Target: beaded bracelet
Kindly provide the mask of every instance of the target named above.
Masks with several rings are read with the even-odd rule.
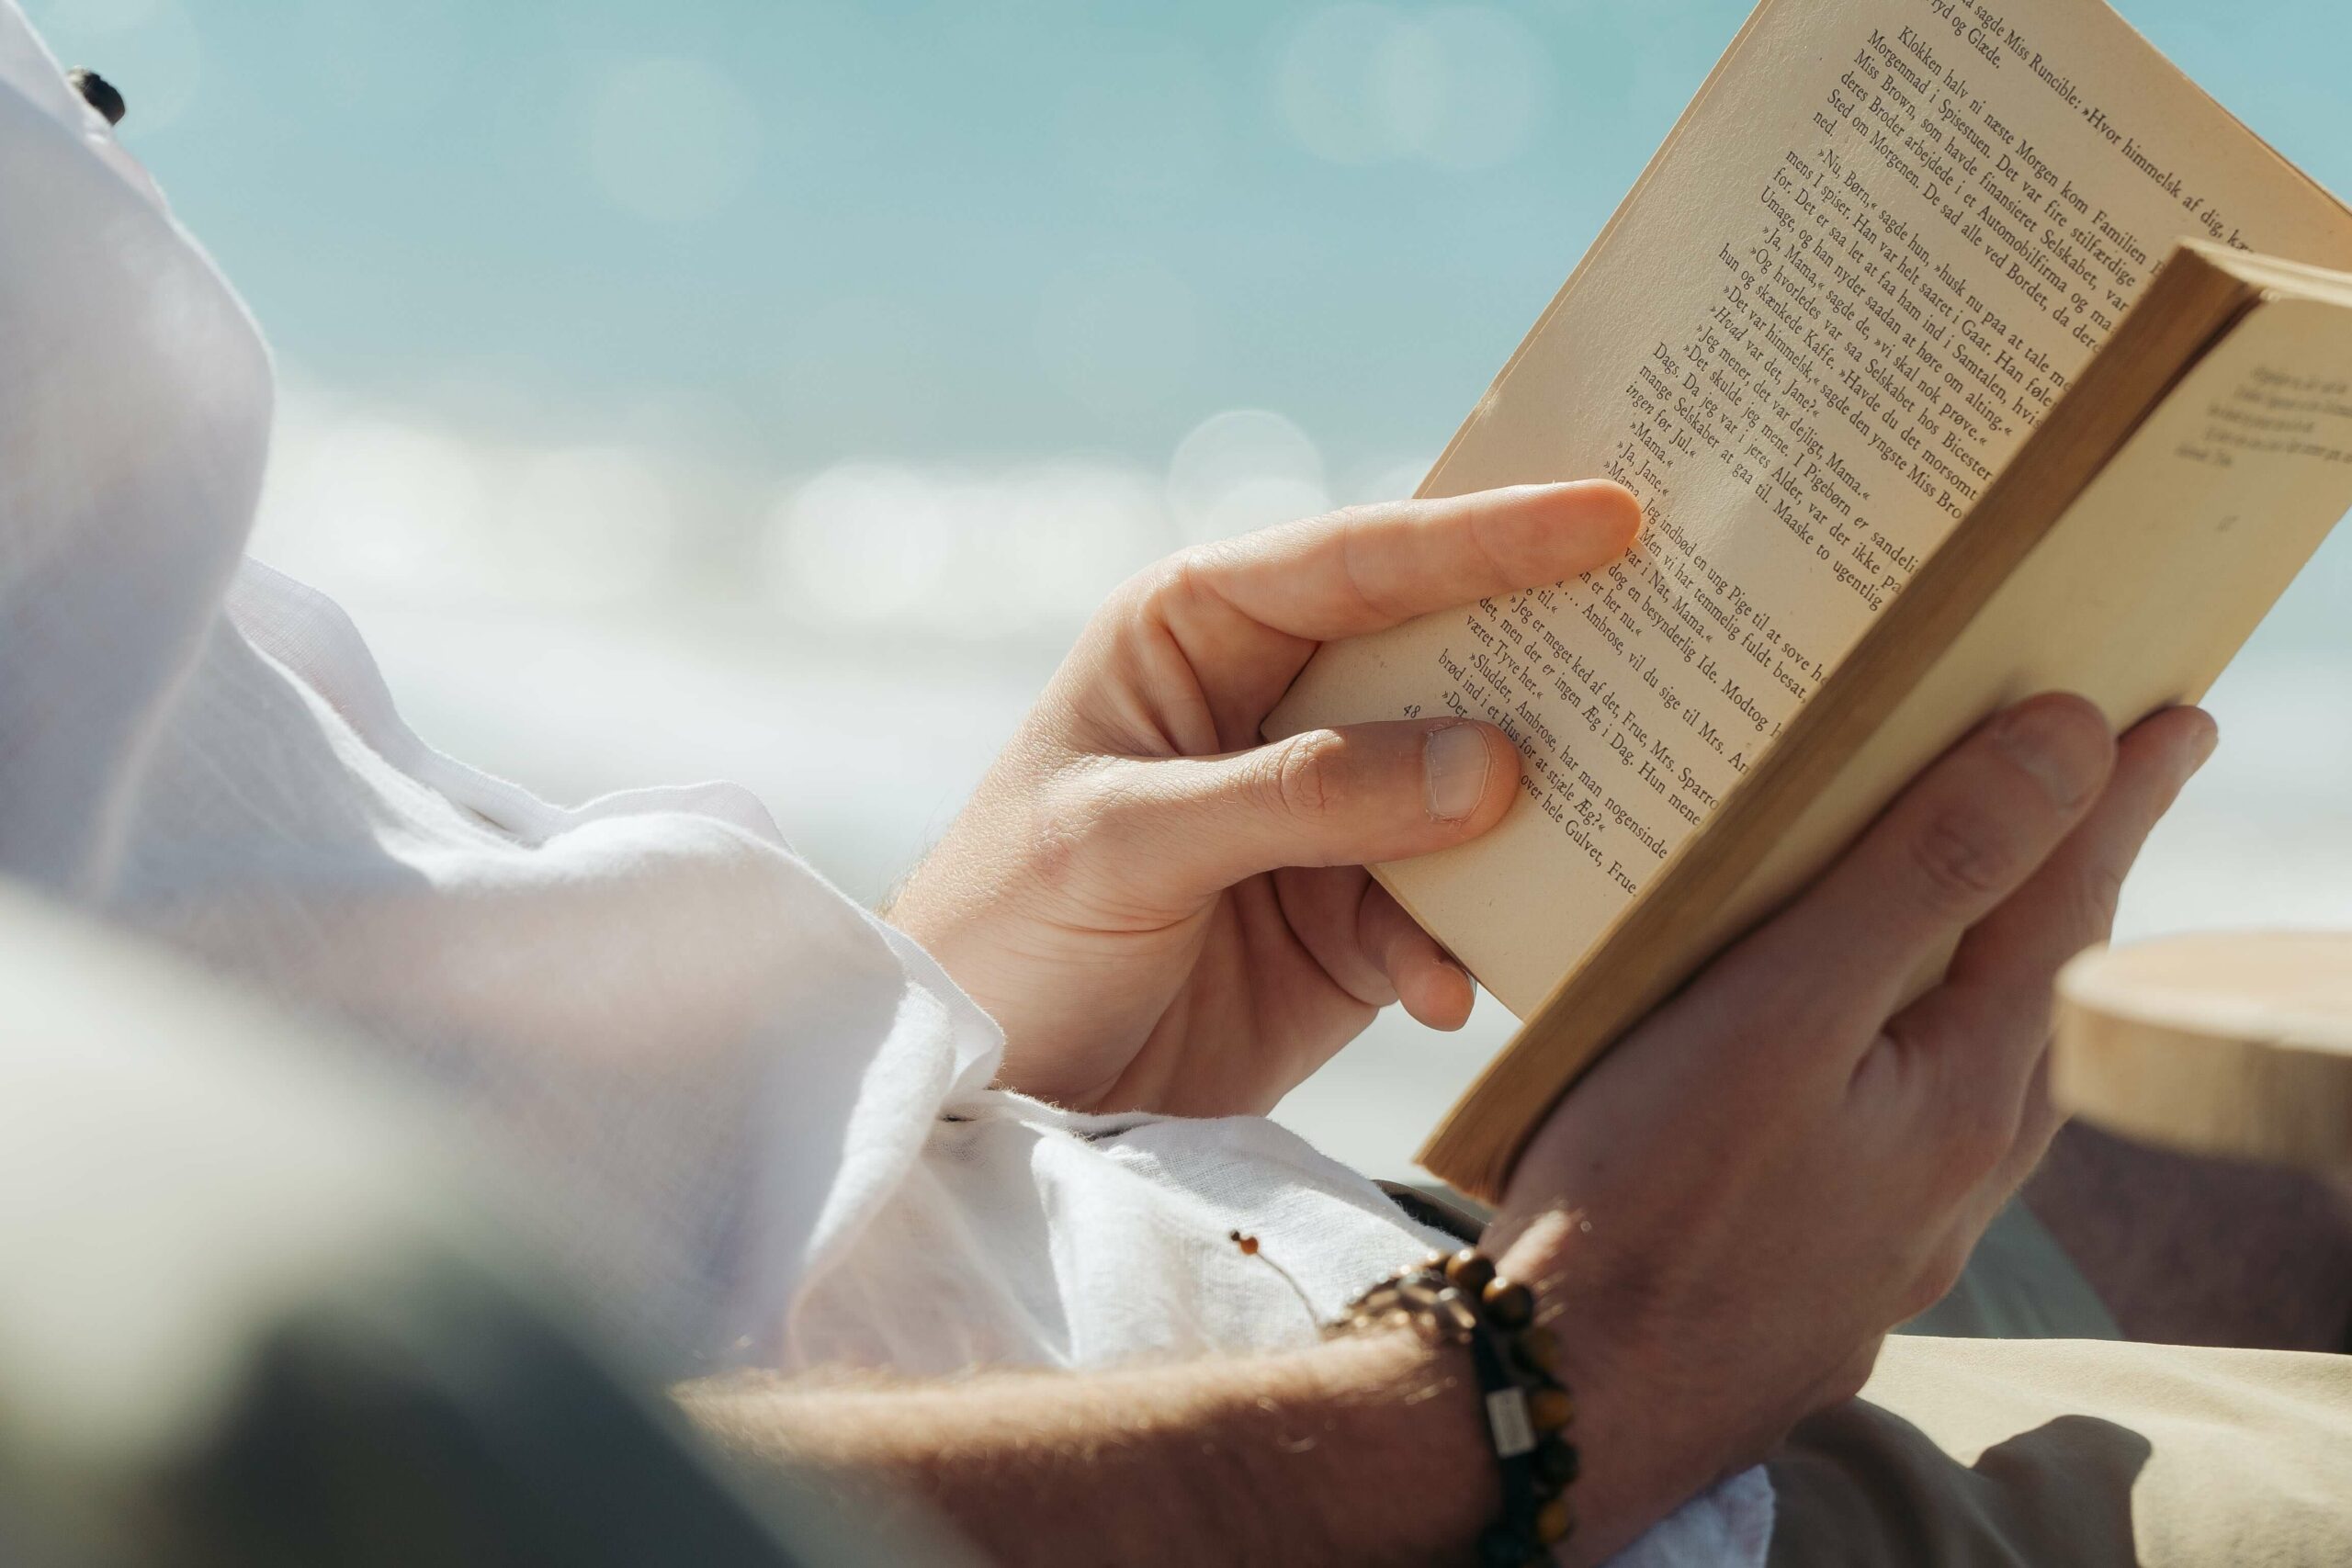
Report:
[[[1479,1540],[1481,1561],[1494,1568],[1512,1568],[1546,1559],[1551,1547],[1567,1538],[1575,1522],[1565,1493],[1578,1474],[1578,1451],[1565,1435],[1574,1415],[1572,1396],[1555,1376],[1559,1347],[1552,1331],[1533,1322],[1534,1298],[1526,1286],[1499,1276],[1493,1262],[1472,1248],[1449,1256],[1439,1254],[1371,1288],[1329,1332],[1410,1324],[1428,1343],[1467,1347],[1471,1352],[1503,1482],[1503,1515]]]

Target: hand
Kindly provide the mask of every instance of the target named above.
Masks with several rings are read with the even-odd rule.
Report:
[[[1620,486],[1587,481],[1357,509],[1182,553],[1131,580],[1100,611],[978,792],[889,910],[1006,1029],[1005,1084],[1072,1107],[1209,1115],[1265,1111],[1397,998],[1425,1024],[1459,1028],[1473,1005],[1472,981],[1361,867],[1459,845],[1495,826],[1510,805],[1521,775],[1517,750],[1492,727],[1442,716],[1318,731],[1261,746],[1258,728],[1320,642],[1374,632],[1418,615],[1578,576],[1620,554],[1638,525],[1638,504]]]
[[[1798,1418],[1858,1391],[1884,1333],[1944,1294],[1996,1211],[2036,1163],[2056,1124],[2044,1085],[2054,972],[2108,933],[2117,892],[2146,834],[2214,745],[2212,721],[2194,708],[2150,717],[2115,746],[2098,712],[2082,699],[2050,695],[1999,715],[1930,769],[1807,895],[1727,953],[1632,1034],[1566,1098],[1520,1163],[1490,1246],[1505,1247],[1504,1270],[1536,1281],[1559,1324],[1588,1464],[1578,1512],[1619,1522],[1578,1547],[1603,1553],[1719,1475],[1759,1458]],[[1944,983],[1904,1007],[1905,982],[1959,939]]]

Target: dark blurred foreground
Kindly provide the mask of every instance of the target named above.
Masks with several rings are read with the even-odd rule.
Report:
[[[825,1568],[942,1559],[931,1532],[876,1544],[826,1491],[763,1476],[756,1493],[733,1483],[644,1377],[591,1339],[481,1194],[433,1151],[429,1121],[379,1087],[327,1068],[327,1047],[156,958],[0,890],[0,1562],[34,1568],[322,1565],[704,1564],[713,1568]]]

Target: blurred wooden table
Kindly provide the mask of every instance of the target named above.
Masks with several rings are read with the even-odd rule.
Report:
[[[2352,1176],[2352,932],[2259,931],[2173,937],[2084,953],[2061,973],[2051,1090],[2063,1110],[2129,1137],[2197,1152],[2293,1165],[2341,1177]]]

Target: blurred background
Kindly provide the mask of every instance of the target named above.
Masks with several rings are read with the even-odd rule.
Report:
[[[1736,0],[1540,0],[1488,5],[899,0],[23,0],[63,61],[106,73],[131,105],[123,134],[251,303],[277,348],[282,385],[277,451],[254,553],[339,596],[370,636],[413,723],[432,742],[565,801],[632,784],[731,776],[760,791],[800,849],[855,897],[878,900],[950,817],[1104,590],[1181,544],[1411,489],[1647,159],[1746,14]],[[2126,893],[2125,935],[2193,927],[2352,921],[2352,528],[2316,561],[2212,700],[2226,739]],[[2122,13],[2255,129],[2337,192],[2352,191],[2352,10],[2338,0],[2120,0]],[[1511,1023],[1490,1001],[1458,1037],[1388,1019],[1281,1111],[1331,1153],[1389,1175]]]

